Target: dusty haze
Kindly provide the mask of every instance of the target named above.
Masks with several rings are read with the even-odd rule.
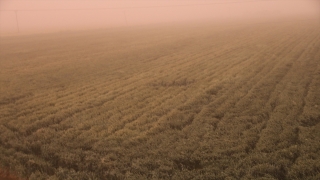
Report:
[[[152,24],[195,22],[211,21],[212,22],[227,22],[234,21],[239,22],[251,20],[259,21],[262,20],[280,20],[292,18],[320,18],[320,2],[311,0],[279,1],[244,0],[240,1],[218,1],[214,0],[198,1],[193,0],[187,1],[178,0],[172,1],[132,1],[128,0],[116,1],[103,1],[97,0],[93,1],[81,0],[63,1],[59,0],[57,1],[49,0],[47,1],[33,0],[24,1],[0,0],[0,34],[32,32],[60,31],[82,29],[95,29],[111,27],[121,27]]]

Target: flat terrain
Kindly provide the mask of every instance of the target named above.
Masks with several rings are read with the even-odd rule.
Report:
[[[91,32],[63,33],[10,37],[0,37],[0,166],[21,177],[32,179],[288,179],[320,179],[320,23],[313,21],[292,22],[239,25],[188,25],[177,27],[148,27],[117,29]]]

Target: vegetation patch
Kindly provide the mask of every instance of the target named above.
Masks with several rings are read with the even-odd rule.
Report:
[[[170,27],[123,29],[118,32],[107,30],[98,33],[86,32],[76,32],[72,36],[61,34],[53,34],[16,37],[1,37],[0,68],[0,179],[11,180],[23,179],[36,180],[74,180],[87,179],[96,180],[153,179],[279,179],[283,180],[320,179],[320,45],[319,22],[309,21],[230,26],[198,26],[187,25],[174,28]]]

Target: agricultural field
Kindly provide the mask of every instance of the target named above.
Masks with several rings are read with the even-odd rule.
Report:
[[[292,21],[276,23],[246,24],[233,25],[223,24],[199,24],[175,26],[142,27],[76,32],[66,32],[37,35],[0,37],[0,157],[1,177],[9,179],[15,176],[30,180],[41,179],[60,180],[75,179],[214,179],[282,179],[286,180],[305,179],[320,179],[320,21],[307,20],[298,22]]]

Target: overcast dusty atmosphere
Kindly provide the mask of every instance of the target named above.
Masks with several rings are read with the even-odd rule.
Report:
[[[67,30],[101,28],[112,27],[131,26],[145,24],[173,23],[210,21],[214,22],[229,21],[233,21],[267,19],[276,20],[295,17],[300,18],[306,17],[315,18],[320,17],[320,5],[319,1],[305,0],[294,0],[290,1],[286,0],[271,1],[259,0],[231,0],[227,1],[215,0],[197,1],[193,0],[185,1],[181,0],[167,1],[158,1],[154,0],[148,1],[136,1],[126,0],[118,1],[112,0],[108,1],[96,0],[92,1],[82,0],[59,1],[48,0],[44,1],[36,0],[30,0],[24,1],[20,0],[0,0],[0,31],[2,35],[10,33],[21,32],[62,31]]]
[[[192,180],[257,179],[280,180],[320,180],[320,16],[319,1],[297,0],[197,1],[144,1],[110,0],[106,1],[72,0],[0,0],[0,180],[126,180],[133,179]]]

